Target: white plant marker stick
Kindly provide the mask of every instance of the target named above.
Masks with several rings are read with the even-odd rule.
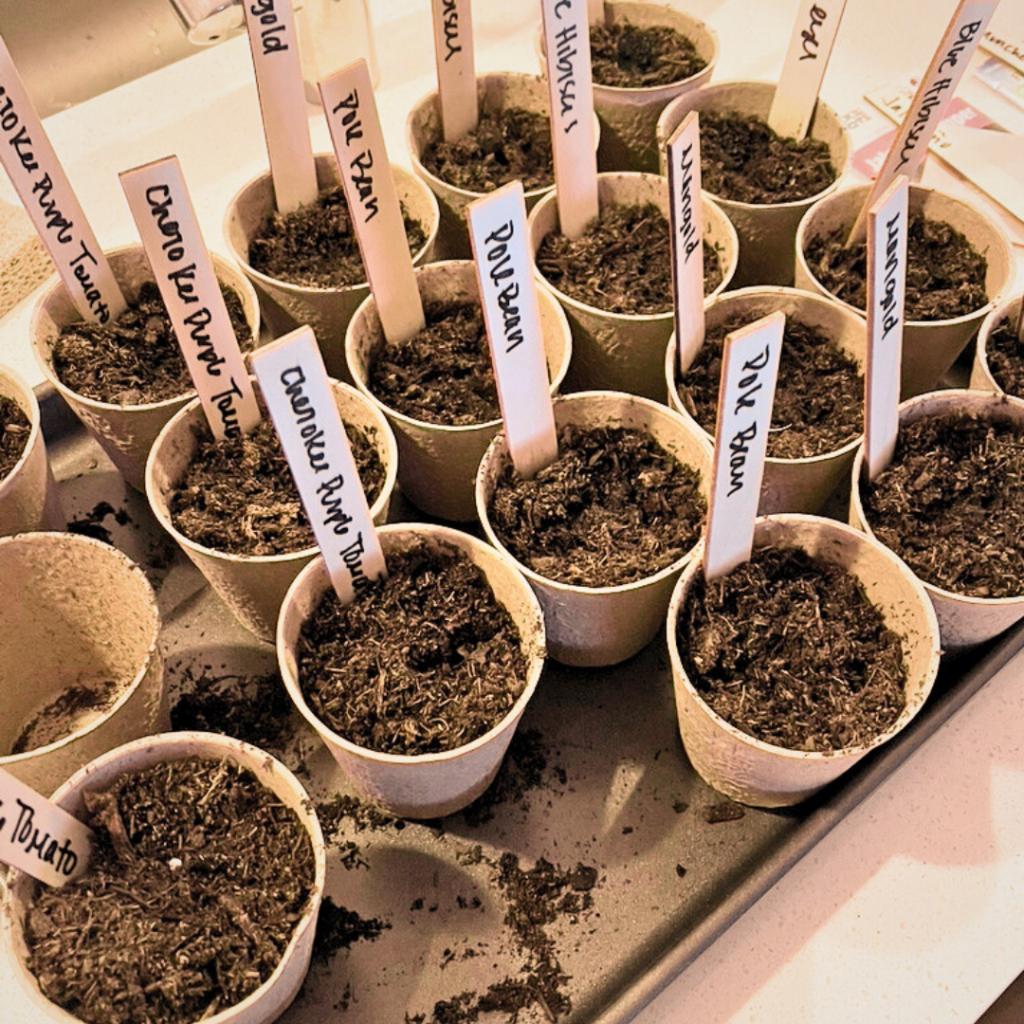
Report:
[[[869,480],[874,480],[891,460],[897,442],[907,255],[909,181],[905,175],[899,175],[871,208],[868,215],[868,240],[867,355],[865,381],[865,464]]]
[[[392,343],[403,343],[424,328],[426,323],[407,240],[401,210],[388,159],[367,63],[361,58],[349,64],[318,84],[354,229],[385,337]]]
[[[667,163],[670,199],[671,248],[673,267],[675,330],[679,372],[686,373],[703,342],[705,330],[704,307],[704,265],[699,120],[698,111],[690,111],[667,143]]]
[[[322,555],[335,592],[343,604],[351,603],[362,589],[387,574],[385,560],[322,357],[312,330],[306,325],[255,351],[249,357]]]
[[[578,238],[599,213],[588,12],[586,0],[542,0],[543,30],[547,69],[556,196],[561,231],[572,240]]]
[[[0,159],[59,274],[75,307],[84,319],[106,325],[127,307],[123,295],[43,127],[4,41],[0,37]]]
[[[706,580],[722,576],[749,559],[751,554],[785,323],[785,314],[777,311],[731,334],[725,340],[719,396],[712,475],[703,568]]]
[[[867,212],[896,176],[901,173],[914,180],[919,167],[927,155],[930,141],[971,60],[999,0],[961,0],[918,87],[906,116],[897,131],[895,138],[846,242],[848,246],[863,241],[866,235]]]
[[[0,862],[19,869],[50,886],[59,887],[81,875],[87,866],[92,848],[92,831],[78,819],[43,797],[30,787],[4,770],[0,768]]]
[[[537,292],[527,240],[527,221],[523,185],[518,180],[469,205],[468,218],[477,276],[504,427],[512,462],[520,475],[528,479],[555,460],[559,452],[541,329]]]
[[[316,173],[308,123],[297,32],[291,0],[242,0],[251,51],[277,209],[280,213],[288,213],[315,200],[318,194]]]
[[[444,139],[449,142],[454,142],[476,128],[478,121],[478,109],[472,27],[471,0],[431,0],[438,88]]]
[[[171,156],[120,173],[119,177],[160,292],[213,435],[218,441],[250,432],[261,420],[260,410],[208,251],[205,245],[177,157]]]
[[[847,0],[802,0],[767,120],[768,124],[779,136],[801,140],[805,137],[812,119],[821,85],[839,29]]]

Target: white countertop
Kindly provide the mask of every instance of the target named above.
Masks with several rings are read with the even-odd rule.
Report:
[[[1018,657],[982,691],[635,1019],[641,1024],[689,1021],[699,1024],[972,1023],[1024,967],[1024,688],[1020,684],[1024,661]],[[225,252],[220,222],[230,195],[266,165],[251,64],[244,40],[240,38],[48,119],[45,125],[104,248],[135,240],[133,225],[116,177],[118,171],[175,152],[180,158],[209,246]],[[864,91],[922,71],[955,5],[954,0],[851,0],[822,94],[840,113],[859,105]],[[427,0],[373,0],[382,83],[379,97],[391,158],[405,164],[404,112],[433,85],[433,60]],[[723,53],[714,79],[776,77],[797,5],[795,0],[689,0],[685,7],[718,30]],[[538,6],[476,0],[477,69],[536,70],[531,41]],[[27,351],[28,298],[0,326],[0,362],[15,365],[33,384],[42,380]],[[1006,126],[1024,131],[1024,115],[968,82],[959,93],[996,112]],[[33,1022],[16,988],[0,970],[5,1021]],[[330,149],[322,117],[311,107],[315,148]],[[941,168],[929,166],[923,180],[958,187]],[[1024,240],[1024,227],[1006,223],[1016,243]],[[1024,0],[1003,0],[1002,7],[1024,11]],[[0,198],[16,201],[4,177]]]

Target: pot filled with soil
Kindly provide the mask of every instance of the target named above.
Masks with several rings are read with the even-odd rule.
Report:
[[[529,218],[530,243],[538,276],[562,304],[571,325],[574,355],[566,385],[572,389],[616,390],[658,400],[664,400],[664,351],[673,329],[673,302],[668,183],[662,176],[634,173],[607,173],[598,175],[600,215],[579,239],[571,240],[561,233],[555,192],[540,200]],[[712,296],[729,288],[737,260],[736,233],[726,216],[705,195],[703,199],[705,296]]]
[[[141,570],[119,551],[96,540],[72,534],[40,532],[0,539],[0,575],[9,598],[0,604],[0,766],[40,792],[47,793],[86,762],[117,745],[168,726],[161,653],[157,644],[161,625],[153,590]]]
[[[345,340],[349,370],[359,389],[381,408],[396,434],[399,450],[399,482],[402,493],[427,514],[452,521],[470,521],[475,518],[474,479],[481,457],[502,424],[474,266],[470,261],[447,261],[416,269],[416,279],[425,309],[427,327],[404,345],[391,345],[384,336],[374,298],[369,298],[354,315]],[[557,301],[541,288],[538,292],[541,330],[552,394],[556,392],[566,374],[573,351],[568,323]]]
[[[488,544],[447,527],[405,524],[382,527],[379,534],[388,567],[388,579],[363,590],[352,604],[342,607],[332,591],[322,558],[315,561],[301,573],[288,594],[279,623],[277,641],[281,673],[293,701],[318,734],[361,795],[378,802],[393,814],[415,818],[441,817],[467,806],[490,786],[540,676],[545,656],[544,623],[535,595],[511,562]]]
[[[699,553],[681,576],[669,610],[667,631],[680,732],[690,762],[707,783],[735,801],[761,807],[789,806],[811,796],[902,730],[926,702],[938,670],[940,654],[936,617],[920,584],[903,563],[881,544],[842,523],[816,517],[787,514],[758,519],[751,559],[723,577],[706,581]]]
[[[836,189],[850,156],[849,138],[836,112],[819,99],[805,140],[782,139],[766,125],[776,87],[774,83],[738,81],[713,84],[686,93],[666,107],[657,125],[658,144],[663,170],[667,142],[690,110],[700,111],[702,188],[715,199],[734,224],[740,241],[740,259],[735,281],[737,287],[794,284],[794,241],[800,220],[813,203]]]
[[[854,463],[851,522],[895,551],[918,576],[936,609],[944,650],[953,650],[980,643],[1002,632],[1024,615],[1024,401],[976,391],[951,390],[921,395],[902,404],[896,452],[889,466],[870,484],[862,479],[863,452],[859,451]]]
[[[246,183],[230,201],[224,220],[224,234],[230,253],[257,291],[265,318],[276,336],[305,324],[314,329],[329,375],[347,381],[343,339],[351,317],[370,292],[333,154],[319,154],[315,158],[319,194],[316,202],[283,217],[276,212],[272,179],[268,170]],[[410,251],[416,265],[431,260],[439,223],[438,205],[429,188],[412,173],[396,165],[390,165],[402,210]]]
[[[1010,245],[1002,229],[967,202],[919,185],[909,186],[909,225],[901,397],[907,398],[932,389],[952,365],[1008,285],[1013,274],[1014,262]],[[797,286],[839,300],[863,316],[866,302],[866,244],[845,248],[846,239],[867,196],[868,186],[843,190],[821,200],[802,219],[797,236]]]
[[[784,512],[817,513],[839,484],[845,484],[863,431],[863,376],[866,353],[865,321],[833,301],[791,288],[761,288],[741,289],[718,296],[706,305],[706,339],[687,371],[680,376],[674,334],[666,352],[665,367],[670,407],[695,421],[713,442],[716,420],[724,341],[728,334],[779,309],[787,316],[758,514]]]
[[[157,438],[146,470],[147,498],[159,523],[177,542],[238,619],[250,632],[273,643],[282,600],[297,575],[317,554],[315,539],[274,427],[267,415],[251,434],[215,442],[198,398],[174,417]],[[333,385],[336,404],[346,430],[375,524],[385,523],[398,470],[398,445],[384,415],[357,390],[335,381]]]
[[[32,316],[30,332],[34,353],[40,367],[131,486],[143,491],[146,460],[155,438],[172,416],[195,396],[192,382],[143,249],[136,244],[106,253],[129,308],[113,323],[99,326],[82,321],[57,276],[39,299]],[[260,326],[258,301],[252,287],[231,263],[213,252],[209,253],[243,352],[257,346]]]
[[[438,90],[431,91],[413,107],[406,121],[406,138],[412,166],[435,195],[440,211],[440,224],[434,254],[435,259],[472,259],[472,251],[468,231],[466,210],[469,204],[503,185],[518,180],[522,182],[528,211],[553,187],[553,167],[547,85],[541,77],[515,72],[497,72],[476,76],[479,118],[478,128],[452,143],[444,141]]]
[[[61,528],[64,523],[57,488],[48,461],[42,429],[39,406],[34,392],[13,369],[0,365],[0,537],[24,532]]]
[[[514,470],[503,432],[493,441],[481,463],[476,482],[477,511],[489,541],[515,562],[537,594],[544,612],[549,654],[564,664],[587,667],[617,664],[641,650],[660,630],[674,583],[690,557],[704,526],[711,472],[711,447],[697,426],[658,403],[624,393],[578,393],[555,400],[554,409],[559,441],[559,459],[526,481]]]
[[[1022,297],[1018,295],[1005,301],[986,316],[978,333],[976,351],[969,384],[971,389],[996,392],[1024,399],[1024,348],[1018,339],[1017,326],[1020,314]]]
[[[604,22],[590,26],[591,67],[595,110],[602,128],[598,157],[601,170],[659,172],[659,162],[656,129],[659,116],[671,100],[708,82],[719,57],[718,35],[707,24],[679,10],[653,3],[613,2],[604,3]],[[543,70],[546,74],[542,32],[538,30],[536,46]]]
[[[60,889],[41,886],[24,873],[12,872],[5,908],[4,953],[25,984],[40,1024],[141,1024],[157,1020],[169,1024],[269,1024],[291,1003],[306,976],[325,879],[325,843],[309,797],[291,772],[263,751],[236,739],[197,731],[149,736],[112,750],[75,773],[54,795],[54,801],[92,827],[97,840],[86,873]]]

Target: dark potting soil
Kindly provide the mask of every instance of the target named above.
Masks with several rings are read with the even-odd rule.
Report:
[[[936,416],[901,425],[893,460],[873,484],[861,485],[865,515],[877,537],[900,555],[922,580],[962,595],[997,598],[1024,595],[1024,433],[1014,426],[964,415]]]
[[[590,42],[593,80],[595,84],[621,88],[646,88],[674,83],[695,75],[707,67],[707,61],[700,57],[692,41],[670,26],[638,26],[623,21],[607,25],[591,25]]]
[[[867,743],[897,720],[905,705],[906,673],[900,638],[886,627],[880,613],[869,603],[859,582],[842,568],[813,559],[801,550],[764,548],[726,576],[707,582],[700,573],[678,620],[677,639],[684,666],[699,694],[719,715],[740,730],[764,742],[788,749],[821,752]]]
[[[592,587],[621,585],[648,577],[683,557],[698,540],[706,509],[698,472],[676,460],[643,431],[617,427],[583,428],[567,424],[559,432],[559,458],[528,481],[521,478],[510,461],[497,480],[488,511],[492,529],[513,556],[541,576],[564,583]]]
[[[384,340],[368,373],[368,388],[385,405],[403,414],[429,423],[455,425],[483,423],[499,418],[500,411],[482,311],[479,303],[427,302],[424,307],[427,326],[407,342],[395,345]]]
[[[602,209],[600,215],[578,239],[572,240],[559,232],[548,234],[541,242],[536,257],[537,267],[551,285],[576,300],[612,313],[649,315],[671,312],[673,291],[669,225],[667,219],[653,204],[628,206],[614,205]],[[718,255],[713,246],[704,244],[704,294],[710,294],[723,280]]]
[[[99,717],[113,706],[123,689],[114,680],[97,680],[89,683],[77,683],[66,688],[59,695],[36,712],[24,726],[9,751],[12,756],[48,745],[74,733]]]
[[[476,128],[457,140],[448,142],[441,138],[427,145],[420,158],[422,165],[437,178],[461,189],[481,193],[489,192],[513,181],[521,181],[526,192],[546,187],[553,183],[553,162],[549,119],[545,116],[515,106],[493,113],[481,113]]]
[[[906,320],[927,321],[955,318],[970,313],[986,305],[988,300],[985,288],[987,261],[960,232],[947,223],[928,219],[919,214],[909,217],[905,312]],[[816,278],[833,294],[862,311],[866,308],[867,249],[866,241],[846,248],[845,243],[849,230],[848,226],[809,240],[806,251],[806,259]]]
[[[821,455],[839,448],[856,438],[862,429],[863,379],[856,362],[817,328],[787,316],[767,452],[770,457],[795,459]],[[676,380],[680,398],[700,425],[713,435],[716,428],[718,397],[725,337],[749,323],[748,318],[736,317],[708,331],[703,345],[685,376]]]
[[[341,606],[333,592],[327,593],[304,626],[299,641],[299,675],[302,691],[314,712],[335,731],[360,747],[388,753],[411,755],[454,749],[487,732],[507,714],[526,686],[526,665],[519,634],[507,611],[497,601],[479,569],[454,548],[434,550],[422,544],[406,552],[388,556],[389,577],[364,590],[352,604]]]
[[[700,116],[702,186],[710,193],[732,201],[753,204],[772,204],[808,199],[830,186],[837,177],[825,142],[808,137],[800,141],[781,137],[762,120],[752,116],[701,110]]]
[[[113,323],[103,325],[78,320],[62,328],[53,345],[52,360],[57,377],[70,389],[93,400],[128,406],[159,402],[184,395],[194,388],[163,301],[155,282],[144,282],[136,299]],[[236,293],[221,286],[233,328],[244,352],[252,348],[251,330],[245,319],[242,303]]]
[[[4,479],[14,468],[23,455],[31,432],[31,423],[19,405],[14,400],[0,395],[0,482]]]
[[[366,275],[342,186],[336,185],[320,191],[316,201],[287,214],[273,213],[260,227],[250,242],[248,260],[254,269],[269,277],[307,288],[330,289],[364,283]],[[403,207],[402,213],[411,255],[417,253],[427,240],[423,225],[410,217]]]
[[[297,817],[246,770],[216,759],[189,758],[123,776],[107,792],[87,794],[88,823],[96,833],[95,850],[86,875],[60,889],[40,888],[27,915],[28,964],[46,997],[89,1024],[191,1024],[244,999],[271,975],[308,903],[314,876],[313,848]]]
[[[171,522],[184,536],[208,548],[237,555],[259,556],[285,554],[314,546],[316,542],[280,443],[270,419],[265,417],[250,434],[217,442],[204,421],[196,430],[197,447],[189,464],[168,501]],[[371,437],[361,428],[347,423],[345,427],[369,505],[373,505],[383,486],[386,471]]]
[[[1010,395],[1017,397],[1024,397],[1024,348],[1018,339],[1015,322],[1011,319],[1002,321],[989,335],[987,342],[987,357],[990,373],[1000,388]]]
[[[312,953],[313,962],[321,964],[329,963],[340,950],[348,950],[356,941],[374,941],[384,930],[392,928],[390,924],[378,918],[363,919],[357,912],[336,904],[330,897],[325,897],[322,901],[318,917]]]

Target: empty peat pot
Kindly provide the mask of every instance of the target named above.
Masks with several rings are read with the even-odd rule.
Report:
[[[573,360],[568,379],[573,390],[613,390],[662,401],[664,397],[664,352],[673,328],[672,290],[665,295],[665,311],[651,314],[628,314],[611,312],[573,298],[554,286],[537,270],[537,277],[556,298],[565,311],[572,330]],[[598,175],[599,207],[652,204],[669,219],[668,179],[657,175],[628,172]],[[716,251],[722,278],[708,298],[728,289],[737,265],[738,247],[735,229],[720,209],[705,194],[702,198],[704,245]],[[529,217],[530,245],[534,260],[545,237],[561,230],[555,191],[542,198]]]
[[[247,183],[231,199],[225,214],[223,229],[229,251],[255,289],[266,319],[277,336],[305,324],[314,330],[329,375],[349,382],[344,356],[344,335],[350,319],[369,293],[368,282],[339,287],[308,287],[268,276],[250,265],[250,246],[260,229],[276,211],[272,179],[268,169]],[[412,258],[417,265],[431,260],[439,225],[439,207],[429,188],[413,174],[394,163],[391,168],[398,197],[410,219],[419,223],[426,240]],[[323,190],[339,184],[335,155],[317,154],[315,159],[318,187]]]
[[[813,328],[829,339],[835,347],[855,362],[862,375],[866,357],[866,329],[864,321],[851,311],[829,300],[800,290],[776,287],[759,287],[728,292],[708,301],[705,310],[705,321],[708,331],[738,318],[749,324],[778,310],[804,326]],[[794,458],[766,457],[758,514],[765,515],[781,512],[817,513],[839,484],[846,481],[862,434],[859,427],[858,432],[839,447],[813,456]],[[665,369],[670,407],[695,422],[713,444],[713,433],[700,426],[680,391],[674,333],[666,352]],[[779,387],[784,385],[780,374]]]
[[[48,460],[42,428],[39,404],[33,391],[13,369],[0,365],[0,397],[13,403],[24,415],[29,424],[21,456],[11,470],[0,479],[0,536],[8,536],[23,532],[63,528],[64,522],[57,488]]]
[[[615,665],[641,650],[660,630],[675,581],[692,556],[692,548],[659,571],[637,581],[610,586],[591,587],[565,583],[540,575],[514,557],[495,532],[489,510],[498,479],[511,462],[504,431],[495,438],[481,461],[476,481],[477,512],[489,542],[516,564],[536,593],[543,608],[549,655],[563,664],[584,667]],[[556,399],[554,406],[556,429],[570,424],[585,428],[611,427],[637,430],[650,436],[660,448],[700,475],[699,493],[707,503],[711,477],[711,446],[701,430],[692,422],[658,403],[632,395],[612,392],[584,392]]]
[[[143,491],[146,460],[153,443],[165,424],[196,395],[189,381],[180,395],[163,401],[136,405],[118,405],[89,398],[72,390],[61,381],[53,366],[53,345],[62,327],[81,319],[59,278],[54,274],[53,282],[42,294],[33,312],[30,331],[35,357],[42,370],[105,452],[128,483],[138,490]],[[142,284],[154,278],[142,246],[133,245],[106,252],[115,276],[128,302],[134,301]],[[212,251],[211,256],[218,280],[238,296],[251,332],[250,347],[257,346],[260,327],[260,313],[255,291],[243,275],[227,260]]]
[[[1006,387],[1008,378],[1003,374],[1009,372],[1009,365],[1004,371],[1000,364],[1011,361],[999,355],[993,335],[999,336],[1012,332],[1014,338],[1021,308],[1022,296],[1018,295],[1006,300],[987,314],[978,333],[976,349],[969,385],[971,389],[1007,394],[1024,399],[1024,387]],[[1024,347],[1015,342],[1010,349],[1015,352],[1019,349],[1020,353],[1013,362],[1024,360]]]
[[[970,313],[950,319],[904,321],[901,398],[909,398],[933,389],[950,368],[1009,285],[1014,272],[1014,260],[1010,244],[1002,228],[969,202],[920,185],[910,185],[909,216],[922,215],[931,221],[946,223],[962,235],[987,262],[984,287],[988,300]],[[802,218],[796,236],[796,287],[822,294],[842,303],[817,277],[807,255],[809,244],[840,229],[851,230],[868,194],[868,185],[835,192],[819,200]],[[863,317],[866,311],[844,302],[851,309]]]
[[[304,569],[290,589],[279,620],[277,643],[279,666],[289,694],[305,719],[311,724],[361,796],[378,802],[393,814],[413,818],[437,818],[462,809],[482,794],[493,780],[540,677],[546,655],[544,621],[536,597],[512,561],[487,544],[452,528],[419,524],[395,524],[378,530],[385,559],[423,545],[438,551],[456,550],[480,569],[497,602],[505,608],[518,631],[526,672],[523,689],[512,707],[497,724],[468,743],[446,751],[410,755],[385,753],[355,744],[333,730],[313,712],[302,691],[298,658],[301,631],[331,587],[323,560],[319,558]]]
[[[685,668],[677,636],[679,621],[697,579],[703,575],[703,543],[677,583],[668,613],[667,632],[680,734],[690,763],[709,785],[735,801],[759,807],[781,807],[801,802],[832,782],[874,749],[896,736],[915,716],[928,698],[939,666],[940,650],[935,614],[919,582],[899,558],[872,538],[836,521],[810,516],[787,514],[758,519],[753,547],[799,548],[816,560],[841,566],[859,581],[869,602],[881,613],[886,626],[900,638],[906,671],[905,706],[895,721],[867,743],[825,751],[793,750],[767,743],[737,728],[714,711],[696,689]]]
[[[482,455],[502,424],[498,416],[484,422],[459,425],[433,423],[403,413],[384,403],[371,389],[369,381],[374,361],[386,344],[375,302],[372,296],[355,312],[344,343],[350,372],[359,390],[383,411],[396,435],[399,451],[399,483],[402,493],[429,515],[462,523],[475,519],[474,477]],[[416,280],[423,303],[478,304],[479,289],[472,261],[445,261],[416,269]],[[556,393],[568,369],[573,352],[569,325],[557,301],[544,289],[537,290],[541,332],[552,395]]]
[[[242,625],[263,640],[273,642],[281,605],[295,577],[318,554],[315,544],[281,554],[248,555],[216,550],[190,538],[175,526],[170,510],[171,501],[197,449],[197,431],[206,424],[205,414],[197,398],[175,416],[159,434],[146,467],[146,493],[156,519],[192,561]],[[361,428],[376,450],[384,471],[383,487],[369,509],[376,525],[386,522],[398,469],[398,447],[387,420],[374,405],[352,387],[333,380],[335,402],[343,423]]]
[[[981,643],[998,635],[1024,616],[1024,587],[1020,594],[1004,597],[972,597],[923,580],[922,584],[935,609],[944,651],[953,651]],[[901,404],[899,416],[901,430],[908,424],[931,418],[953,417],[962,414],[1010,426],[1017,431],[1024,432],[1024,401],[1004,395],[975,391],[951,389],[920,395]],[[863,447],[857,451],[852,470],[851,523],[873,538],[877,538],[865,508],[863,469]],[[1012,544],[1016,538],[1009,537],[1007,543]]]
[[[41,532],[0,539],[0,574],[10,598],[0,604],[0,766],[40,792],[47,793],[91,759],[121,743],[166,727],[168,720],[161,653],[158,644],[161,622],[152,588],[140,568],[110,545],[74,534]]]
[[[311,844],[314,869],[310,894],[270,977],[241,1001],[202,1018],[204,1024],[270,1024],[285,1010],[297,994],[306,976],[326,877],[326,850],[321,830],[310,797],[292,773],[271,756],[243,741],[215,734],[196,732],[176,732],[145,737],[111,750],[80,769],[53,794],[54,802],[79,818],[85,814],[84,793],[106,790],[124,775],[138,773],[155,766],[194,757],[227,762],[248,770],[284,807],[292,811]],[[31,1000],[34,1021],[44,1024],[81,1024],[80,1019],[45,998],[27,964],[26,919],[31,912],[38,884],[23,872],[12,871],[4,908],[2,954],[18,975]]]
[[[792,285],[794,281],[794,242],[799,222],[812,204],[835,191],[849,160],[850,142],[837,113],[819,98],[807,137],[824,143],[828,148],[836,179],[826,189],[803,199],[774,203],[752,203],[733,200],[705,188],[735,226],[740,245],[739,264],[736,271],[736,286],[741,287],[760,285]],[[657,129],[658,147],[664,169],[668,141],[690,110],[737,114],[767,120],[776,88],[775,83],[747,81],[716,82],[688,92],[668,105],[659,119]]]

